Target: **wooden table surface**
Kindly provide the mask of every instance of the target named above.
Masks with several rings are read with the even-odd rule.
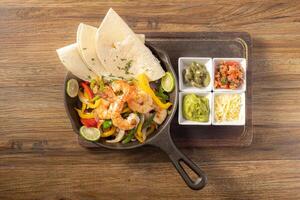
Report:
[[[215,199],[300,199],[300,54],[300,1],[257,1],[252,0],[232,1],[221,0],[217,1],[142,1],[138,2],[126,1],[75,1],[69,0],[59,1],[49,0],[37,1],[29,0],[20,1],[1,0],[0,5],[0,180],[0,199],[65,199]],[[88,150],[79,146],[66,115],[63,104],[63,82],[66,71],[58,59],[55,50],[75,41],[77,27],[80,21],[97,27],[109,7],[113,7],[129,24],[137,32],[247,31],[253,36],[253,109],[254,139],[252,145],[246,148],[193,148],[181,149],[208,173],[209,184],[202,191],[192,191],[184,183],[165,155],[157,149],[149,147],[125,152],[105,150]]]

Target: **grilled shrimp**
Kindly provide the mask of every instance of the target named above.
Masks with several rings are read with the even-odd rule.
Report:
[[[95,113],[97,116],[97,118],[102,119],[110,119],[111,117],[111,104],[110,102],[103,99],[101,99],[101,102],[99,107],[95,109]]]
[[[121,92],[121,94],[120,95],[116,95],[117,98],[115,99],[114,103],[111,104],[111,115],[112,123],[117,127],[122,130],[129,130],[135,127],[139,122],[139,118],[137,114],[133,113],[129,114],[129,115],[125,120],[121,115],[125,102],[133,95],[134,91],[134,87],[129,85],[128,83],[122,80],[117,80],[112,83],[112,88],[115,93],[117,93]]]
[[[141,113],[146,113],[150,112],[153,109],[152,104],[153,106],[153,101],[151,97],[151,96],[144,92],[140,90],[136,91],[135,95],[132,96],[128,99],[127,104],[128,102],[128,107],[132,110]]]
[[[113,87],[107,86],[106,85],[103,91],[103,92],[100,93],[100,97],[101,97],[109,101],[110,102],[114,102],[116,98],[116,96],[112,88]]]
[[[125,101],[121,100],[123,99],[119,99],[113,103],[112,106],[112,113],[111,117],[113,125],[117,127],[122,130],[129,130],[135,127],[139,122],[139,118],[137,114],[135,113],[130,113],[128,117],[125,120],[122,116],[121,113],[124,106]]]
[[[130,113],[128,117],[125,119],[120,115],[122,114],[116,114],[112,117],[112,121],[114,125],[115,126],[123,130],[128,130],[132,129],[137,126],[139,122],[139,118],[137,114],[135,113]]]
[[[126,81],[122,80],[115,80],[111,85],[113,90],[115,94],[118,93],[122,93],[118,95],[115,96],[118,97],[120,99],[124,100],[122,101],[127,101],[129,99],[130,95],[132,95],[134,91],[134,87],[129,85]]]
[[[166,118],[167,116],[167,110],[165,109],[163,109],[154,104],[154,108],[156,112],[154,116],[153,121],[157,123],[158,124],[162,124]]]

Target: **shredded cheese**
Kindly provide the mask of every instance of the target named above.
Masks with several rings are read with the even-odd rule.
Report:
[[[215,112],[214,117],[216,122],[232,121],[236,121],[239,120],[240,111],[241,107],[241,95],[237,94],[221,94],[215,96],[214,107]]]

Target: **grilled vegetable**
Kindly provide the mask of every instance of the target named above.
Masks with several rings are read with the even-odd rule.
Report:
[[[164,103],[160,101],[160,100],[155,94],[151,87],[150,87],[148,79],[146,75],[144,74],[139,74],[137,78],[139,87],[145,92],[149,94],[152,98],[155,103],[161,108],[166,109],[167,109],[173,104],[170,102]]]
[[[144,115],[141,115],[140,117],[140,121],[137,127],[137,133],[136,133],[138,137],[143,138],[142,128],[144,123]]]
[[[83,125],[87,127],[97,127],[97,123],[98,124],[96,120],[94,118],[92,119],[85,119],[81,118],[80,120]]]
[[[114,134],[116,130],[116,127],[112,126],[110,130],[102,133],[101,137],[108,137]]]
[[[110,120],[105,120],[102,125],[103,130],[104,129],[107,129],[111,127],[112,125],[112,121]]]
[[[99,100],[96,100],[94,104],[93,103],[89,103],[87,106],[89,107],[87,108],[92,108],[93,109],[99,107],[99,106],[101,103],[101,99],[97,99]]]
[[[75,109],[78,113],[79,117],[85,119],[90,119],[94,118],[94,113],[87,113],[83,112],[79,109],[75,108]]]
[[[115,139],[111,140],[106,140],[106,142],[111,143],[116,143],[120,142],[123,138],[125,134],[125,131],[123,130],[119,130],[119,131],[116,136]]]
[[[132,129],[131,129],[128,134],[122,142],[124,144],[125,144],[131,141],[134,137],[136,130],[136,128]]]
[[[94,95],[91,89],[85,82],[81,82],[81,86],[83,87],[85,93],[86,92],[87,93],[90,100],[94,98]]]

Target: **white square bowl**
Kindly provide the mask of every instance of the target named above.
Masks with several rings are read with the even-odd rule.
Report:
[[[212,117],[211,116],[212,110],[212,92],[201,92],[193,91],[195,92],[189,91],[187,92],[179,92],[179,104],[178,119],[178,123],[181,125],[211,125]],[[183,107],[182,102],[183,104],[183,97],[187,94],[193,94],[191,93],[201,96],[205,96],[209,101],[209,107],[210,111],[209,118],[208,122],[200,122],[188,120],[183,117],[183,113],[182,111]]]
[[[245,58],[213,58],[212,75],[213,73],[213,86],[212,84],[213,91],[246,91],[246,78],[247,62]],[[223,61],[234,61],[240,64],[241,67],[243,71],[244,75],[244,80],[242,84],[236,89],[221,89],[215,88],[214,84],[215,76],[215,71],[218,64]]]
[[[245,125],[245,119],[246,115],[245,106],[245,92],[241,91],[231,91],[223,92],[225,91],[220,91],[218,92],[213,92],[212,103],[211,115],[212,121],[212,125],[229,125],[236,126]],[[224,94],[237,94],[241,95],[241,107],[239,116],[239,120],[235,121],[234,121],[216,122],[215,119],[215,98],[217,95],[221,95]]]
[[[206,91],[210,91],[212,90],[213,82],[212,62],[212,58],[202,57],[181,57],[178,59],[178,63],[179,81],[179,87],[180,91],[195,91],[199,92]],[[210,82],[208,86],[203,88],[199,88],[191,86],[189,86],[184,83],[183,70],[194,61],[204,65],[206,68],[209,74],[210,78]]]

